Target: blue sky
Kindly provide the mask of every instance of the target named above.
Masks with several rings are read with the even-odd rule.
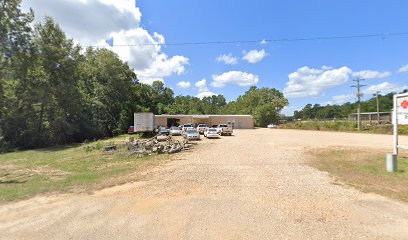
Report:
[[[252,85],[280,89],[288,97],[290,105],[283,113],[290,114],[296,109],[300,109],[307,103],[342,103],[346,101],[354,101],[354,89],[350,88],[353,79],[357,77],[368,78],[364,81],[366,98],[378,91],[384,93],[401,90],[408,86],[408,39],[408,35],[365,38],[283,42],[190,45],[141,45],[130,47],[107,47],[117,52],[121,58],[129,63],[144,82],[160,79],[178,95],[206,96],[212,94],[222,94],[229,100],[234,100]],[[37,21],[45,15],[53,16],[68,35],[84,45],[106,46],[106,39],[113,39],[113,44],[145,44],[273,39],[291,39],[317,37],[344,36],[383,33],[408,33],[408,1],[399,0],[387,1],[323,0],[293,1],[247,1],[217,0],[197,1],[139,0],[135,3],[131,0],[56,0],[51,2],[44,0],[29,1],[25,0],[23,5],[26,9],[31,5],[37,13]],[[223,55],[229,64],[217,59]]]

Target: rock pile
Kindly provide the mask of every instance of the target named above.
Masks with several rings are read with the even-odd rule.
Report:
[[[163,154],[171,154],[186,150],[188,150],[193,146],[186,140],[182,141],[174,140],[169,136],[167,136],[166,139],[159,138],[162,136],[158,136],[148,139],[137,139],[139,140],[130,139],[126,144],[125,150],[128,156],[142,157],[146,155],[151,155],[152,153]],[[105,151],[114,151],[117,149],[116,146],[109,146],[104,148]],[[118,149],[124,149],[119,147]]]

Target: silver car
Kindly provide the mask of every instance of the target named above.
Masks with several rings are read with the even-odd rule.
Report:
[[[277,125],[270,123],[272,124],[268,124],[267,127],[268,128],[277,128]]]
[[[170,128],[170,135],[175,136],[180,136],[182,133],[182,131],[177,127],[174,126]]]
[[[183,137],[187,139],[188,140],[200,140],[200,135],[196,129],[192,128],[187,128],[183,133]]]
[[[185,124],[183,125],[182,126],[182,130],[183,132],[186,131],[187,128],[192,128],[193,127],[192,124]]]

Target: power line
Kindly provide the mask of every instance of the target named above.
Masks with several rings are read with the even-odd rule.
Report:
[[[253,40],[241,40],[219,41],[184,42],[164,43],[145,43],[119,44],[115,45],[114,43],[111,47],[122,47],[143,46],[172,46],[195,45],[204,45],[227,44],[244,44],[259,43],[263,42],[267,43],[274,42],[292,42],[307,41],[330,40],[352,39],[373,38],[378,37],[383,39],[388,37],[399,36],[408,36],[408,32],[399,32],[395,33],[380,33],[372,34],[350,35],[337,36],[315,37],[293,38],[267,39]],[[106,47],[106,45],[87,45],[84,47]]]

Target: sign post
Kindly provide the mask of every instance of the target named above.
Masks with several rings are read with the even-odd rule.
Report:
[[[394,95],[393,100],[393,105],[394,105],[392,118],[393,126],[393,152],[392,156],[387,155],[387,171],[392,172],[397,171],[397,158],[399,149],[408,149],[408,146],[404,146],[399,144],[398,139],[398,125],[408,125],[408,93],[404,93],[402,94],[398,94]]]

